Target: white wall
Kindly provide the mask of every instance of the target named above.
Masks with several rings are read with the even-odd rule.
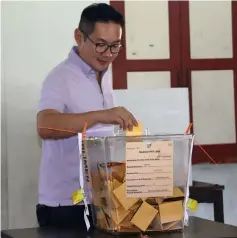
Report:
[[[37,194],[38,168],[40,161],[41,150],[40,143],[37,137],[36,128],[36,113],[40,90],[43,80],[50,69],[66,57],[74,42],[74,30],[78,25],[81,13],[84,7],[93,2],[87,1],[70,1],[66,2],[54,1],[42,1],[10,2],[7,1],[2,3],[2,84],[2,88],[4,92],[4,97],[2,103],[5,108],[2,112],[2,123],[6,123],[5,130],[2,130],[2,141],[5,145],[2,152],[2,209],[2,222],[3,228],[9,226],[9,228],[26,227],[36,226],[35,207],[37,203]],[[5,179],[8,175],[8,181]]]

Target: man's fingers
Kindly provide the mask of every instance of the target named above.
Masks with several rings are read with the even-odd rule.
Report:
[[[138,123],[134,116],[132,114],[131,120],[134,126],[138,126]]]
[[[134,125],[132,120],[129,120],[128,123],[128,128],[131,132],[133,129],[133,127]]]
[[[120,126],[120,129],[124,129],[124,122],[122,118],[120,116],[117,120],[117,122]]]
[[[134,116],[126,109],[123,107],[119,107],[118,110],[118,115],[123,121],[123,127],[121,127],[125,130],[127,130],[127,129],[131,131],[133,128],[133,126],[138,126],[138,123]]]
[[[129,125],[128,125],[131,131],[133,128],[133,126],[138,126],[138,123],[134,116],[130,113],[129,112],[127,119]]]
[[[122,115],[121,118],[123,119],[124,123],[124,130],[128,130],[127,129],[131,131],[132,131],[134,125],[133,122],[132,117],[131,119],[130,115],[126,114],[127,115]]]
[[[127,114],[128,114],[129,118],[132,122],[134,126],[138,126],[138,122],[137,121],[133,115],[133,114],[128,111],[129,110],[123,109],[126,110]]]
[[[127,120],[125,115],[123,113],[122,115],[121,113],[120,118],[123,122],[123,130],[126,130],[128,127],[128,120]]]

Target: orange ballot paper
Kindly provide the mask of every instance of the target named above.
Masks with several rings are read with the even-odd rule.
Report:
[[[141,136],[143,132],[142,123],[140,122],[138,122],[138,126],[136,127],[134,126],[132,131],[126,130],[126,136]]]

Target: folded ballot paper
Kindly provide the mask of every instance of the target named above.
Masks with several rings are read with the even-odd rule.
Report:
[[[93,219],[95,227],[108,232],[117,233],[132,233],[161,231],[182,230],[187,223],[186,205],[188,198],[188,171],[191,155],[193,143],[193,135],[144,135],[141,122],[138,127],[134,127],[133,131],[126,131],[122,134],[118,134],[114,126],[98,126],[87,130],[86,137],[83,141],[83,155],[84,175],[89,191],[89,201],[92,205],[93,209]]]

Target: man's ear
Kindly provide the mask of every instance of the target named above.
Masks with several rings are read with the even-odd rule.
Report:
[[[77,27],[74,32],[74,36],[75,40],[76,41],[78,45],[80,45],[84,39],[83,34]]]

